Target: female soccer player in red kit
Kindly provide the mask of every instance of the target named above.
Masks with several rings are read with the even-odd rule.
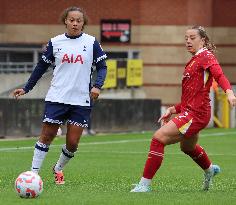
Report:
[[[187,51],[191,53],[192,57],[185,67],[182,80],[182,94],[180,103],[168,108],[163,116],[158,120],[164,124],[160,129],[155,132],[152,139],[148,156],[143,172],[143,176],[140,181],[131,192],[147,192],[151,191],[151,181],[157,171],[160,167],[164,156],[164,147],[167,145],[179,142],[181,150],[192,158],[204,171],[204,179],[203,190],[208,190],[212,182],[213,176],[220,172],[220,167],[217,165],[213,165],[207,154],[201,146],[197,144],[199,132],[207,126],[210,120],[211,112],[209,94],[213,79],[213,77],[225,92],[231,106],[236,106],[236,98],[232,90],[229,82],[223,73],[221,68],[216,58],[213,54],[216,48],[210,41],[204,28],[200,26],[195,26],[186,30],[185,41]],[[171,114],[177,114],[177,116],[170,120]]]

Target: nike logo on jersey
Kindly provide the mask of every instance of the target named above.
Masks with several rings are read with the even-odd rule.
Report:
[[[70,54],[64,54],[63,58],[62,59],[62,63],[78,63],[83,64],[83,59],[81,55],[74,56],[73,54],[69,55]]]

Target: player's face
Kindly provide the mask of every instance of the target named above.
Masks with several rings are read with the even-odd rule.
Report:
[[[79,35],[82,31],[83,25],[84,25],[84,21],[83,14],[81,12],[77,11],[70,11],[68,14],[67,18],[65,19],[66,29],[67,27],[67,32],[69,36],[75,36]]]
[[[198,34],[198,30],[194,29],[189,29],[186,31],[185,38],[185,44],[188,52],[189,52],[193,55],[204,46],[204,39],[200,37],[199,32]]]

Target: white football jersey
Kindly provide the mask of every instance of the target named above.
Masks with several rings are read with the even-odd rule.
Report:
[[[45,101],[55,102],[73,105],[90,106],[90,93],[91,85],[92,65],[97,63],[103,60],[107,57],[97,40],[94,37],[84,33],[83,33],[78,36],[74,37],[67,36],[67,34],[59,35],[53,38],[49,41],[45,52],[43,53],[41,61],[44,63],[49,65],[54,62],[55,66],[53,73],[53,78],[51,82],[51,85],[46,96]],[[46,67],[41,65],[40,61],[35,70],[32,74],[25,88],[27,92],[33,88],[41,74],[47,70],[39,67]],[[101,86],[104,82],[105,78],[104,74],[98,81]]]

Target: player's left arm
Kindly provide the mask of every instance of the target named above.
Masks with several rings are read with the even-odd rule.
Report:
[[[93,99],[97,99],[100,93],[100,91],[104,83],[106,76],[107,72],[107,68],[105,60],[107,57],[100,45],[98,41],[96,40],[94,41],[93,50],[93,60],[96,67],[97,73],[97,77],[94,85],[90,92],[90,94]]]
[[[229,81],[224,74],[220,65],[218,64],[214,64],[209,67],[209,70],[216,81],[224,91],[226,94],[229,102],[232,107],[235,106],[236,106],[236,98]]]

